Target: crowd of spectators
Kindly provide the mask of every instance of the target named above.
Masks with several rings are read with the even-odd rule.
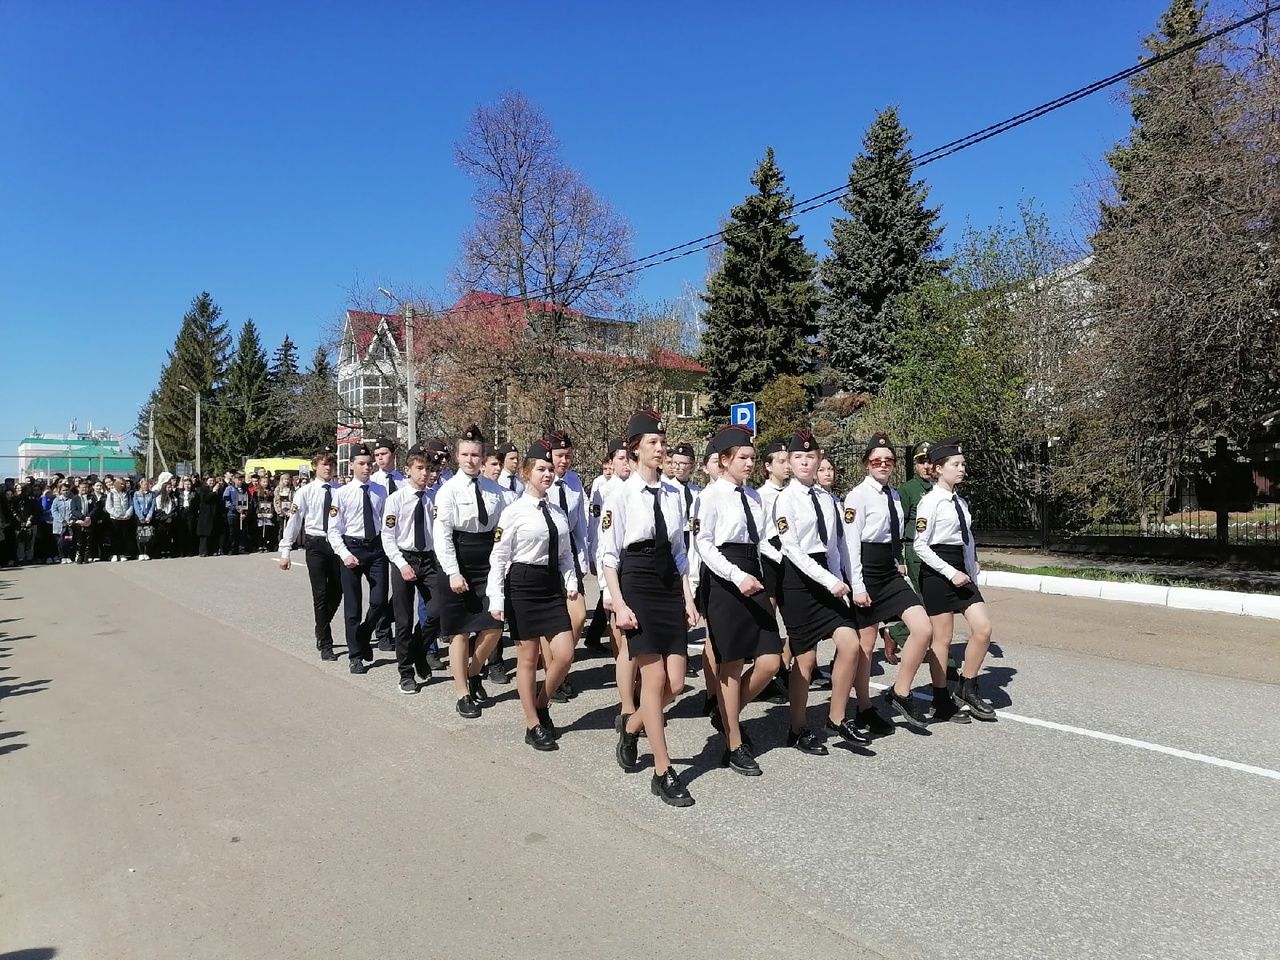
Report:
[[[112,562],[170,557],[223,555],[276,550],[298,481],[289,472],[274,476],[262,469],[250,475],[230,470],[220,475],[177,477],[165,471],[156,478],[110,476],[6,478],[0,500],[0,566]]]

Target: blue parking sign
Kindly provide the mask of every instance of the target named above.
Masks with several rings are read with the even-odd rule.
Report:
[[[731,405],[731,425],[744,427],[754,435],[756,431],[756,403],[753,401]]]

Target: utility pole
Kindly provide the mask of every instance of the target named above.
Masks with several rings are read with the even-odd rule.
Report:
[[[201,451],[201,397],[199,392],[195,392],[195,471],[198,476],[202,476]]]
[[[407,424],[407,447],[411,448],[416,445],[416,393],[414,343],[413,339],[415,316],[414,308],[410,304],[405,304],[404,309],[405,326],[406,358]]]
[[[146,469],[146,475],[149,479],[155,476],[154,469],[154,449],[155,445],[154,424],[154,404],[149,410],[148,437],[148,445]]]

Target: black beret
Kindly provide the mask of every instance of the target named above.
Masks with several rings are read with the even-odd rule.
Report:
[[[641,410],[633,414],[628,423],[626,434],[627,438],[630,439],[647,434],[665,434],[665,428],[662,422],[660,414],[651,410]]]
[[[375,451],[381,448],[385,448],[393,451],[398,447],[395,439],[381,438],[376,439],[372,449]]]
[[[962,441],[958,438],[949,438],[939,441],[930,447],[928,454],[929,461],[934,464],[940,464],[950,457],[963,454]]]
[[[312,457],[312,461],[334,456],[335,452],[333,448],[326,446],[315,451]]]
[[[815,452],[819,449],[819,445],[813,436],[812,432],[807,429],[802,429],[795,433],[787,447],[787,452]]]
[[[498,447],[496,452],[500,458],[504,458],[511,453],[518,452],[517,446],[511,442],[507,442]]]
[[[625,450],[626,446],[626,441],[621,438],[614,438],[609,441],[607,448],[607,456],[611,459],[617,452]]]
[[[461,437],[463,441],[479,443],[483,445],[486,441],[486,438],[478,425],[473,424],[465,430]]]
[[[416,444],[407,451],[407,457],[411,458],[417,456],[429,457],[429,455],[427,450],[420,444]]]
[[[711,453],[724,453],[733,448],[741,446],[749,446],[753,444],[753,437],[750,431],[741,426],[729,426],[721,429],[711,439],[708,448]]]
[[[566,449],[573,449],[573,444],[572,440],[568,434],[562,431],[552,431],[544,438],[549,449],[553,450]]]
[[[695,458],[695,452],[691,443],[683,442],[676,445],[673,450],[673,455],[680,456],[685,456],[691,459]]]
[[[550,463],[552,459],[551,454],[552,447],[546,439],[536,439],[531,444],[525,455],[526,459],[541,460]]]
[[[775,453],[781,452],[785,452],[787,446],[781,441],[772,441],[764,446],[760,451],[762,458],[766,459]]]
[[[368,446],[363,443],[359,443],[352,446],[349,453],[350,458],[353,459],[359,456],[368,456],[372,457],[372,452]]]

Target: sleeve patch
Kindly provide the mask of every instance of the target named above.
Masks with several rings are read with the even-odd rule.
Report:
[[[388,514],[385,518],[385,526],[388,528],[394,528],[396,525],[397,519],[395,514]]]
[[[844,510],[844,522],[847,524],[852,524],[856,518],[856,509],[852,507],[846,507]]]
[[[593,503],[590,507],[590,512],[591,516],[595,517],[599,517],[601,515],[602,509],[601,505]]]
[[[494,542],[496,543],[501,541],[503,533],[502,527],[496,527],[494,530]]]
[[[295,515],[298,511],[298,506],[295,502],[291,507],[290,513]]]
[[[338,506],[334,505],[330,507],[329,514],[332,517],[336,517],[338,514]]]
[[[433,520],[437,519],[438,515],[438,510],[437,506],[433,503],[431,511],[431,516]]]
[[[915,526],[916,532],[922,533],[926,531],[928,524],[927,518],[921,517],[916,520]]]
[[[779,533],[785,533],[789,530],[788,520],[784,517],[778,517],[776,523]]]
[[[612,525],[612,510],[607,510],[602,513],[601,527],[604,531],[610,529]]]

